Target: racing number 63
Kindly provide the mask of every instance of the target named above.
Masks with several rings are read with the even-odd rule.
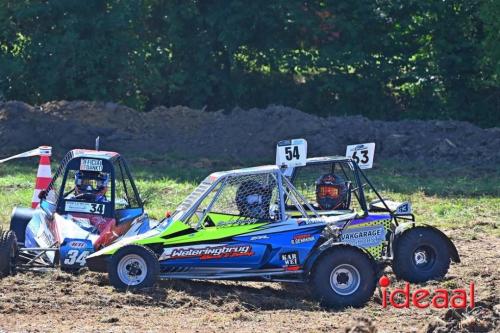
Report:
[[[362,156],[361,163],[365,164],[369,162],[368,150],[361,150],[363,151],[358,151],[360,152]],[[360,161],[360,160],[358,156],[357,155],[357,151],[354,151],[352,155],[352,159],[354,159],[359,165]]]
[[[86,262],[85,260],[88,255],[89,255],[89,251],[84,251],[80,253],[78,250],[69,250],[66,259],[64,260],[64,264],[69,265],[79,264],[80,266],[84,266]]]
[[[375,143],[364,143],[362,144],[348,145],[346,149],[346,157],[350,158],[358,165],[360,169],[367,169],[372,168],[373,164],[374,155],[375,147]]]

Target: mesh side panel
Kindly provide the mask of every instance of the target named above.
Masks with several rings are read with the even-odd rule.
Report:
[[[316,198],[316,181],[323,175],[330,173],[332,170],[332,164],[317,164],[315,165],[309,165],[305,167],[301,167],[297,169],[293,182],[294,187],[312,204],[317,205]],[[291,204],[291,203],[287,201],[287,204]]]
[[[316,185],[318,180],[323,176],[329,174],[334,174],[341,177],[347,181],[355,182],[355,178],[353,172],[346,163],[323,163],[321,164],[313,164],[297,168],[296,173],[292,182],[297,191],[309,201],[314,207],[318,208],[319,206],[316,195]],[[360,206],[353,196],[349,209],[359,209]],[[288,205],[292,204],[288,199],[286,203]],[[352,185],[355,186],[354,182]]]
[[[242,217],[263,220],[279,220],[278,199],[278,191],[277,182],[273,174],[257,174],[255,175],[245,175],[229,177],[212,207],[211,212],[234,215]]]
[[[229,176],[214,187],[198,206],[195,213],[191,216],[187,222],[194,227],[200,222],[200,218],[209,213],[214,213],[232,216],[230,220],[234,222],[241,221],[247,221],[280,220],[279,207],[278,187],[275,177],[272,173],[264,173],[266,174],[238,175]]]

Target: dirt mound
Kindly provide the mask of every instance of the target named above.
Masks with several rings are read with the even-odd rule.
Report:
[[[499,300],[492,296],[493,297],[476,302],[476,307],[473,309],[450,309],[440,318],[436,318],[428,324],[425,332],[429,333],[446,332],[489,332],[500,325],[500,307]]]
[[[270,106],[265,109],[244,110],[237,108],[227,113],[222,111],[210,112],[179,106],[167,108],[158,107],[145,114],[117,104],[75,101],[71,102],[64,101],[50,102],[36,107],[20,102],[13,101],[0,104],[0,154],[14,153],[42,144],[52,145],[60,152],[77,147],[92,147],[95,137],[100,136],[103,144],[103,149],[116,150],[126,153],[174,154],[180,157],[222,159],[233,161],[255,160],[273,162],[275,145],[278,140],[301,137],[308,139],[310,155],[345,154],[345,145],[373,141],[377,143],[377,157],[448,162],[462,165],[482,162],[493,167],[500,162],[500,128],[482,129],[466,122],[450,121],[400,121],[396,122],[374,121],[360,116],[322,118],[307,114],[295,109],[282,106]]]

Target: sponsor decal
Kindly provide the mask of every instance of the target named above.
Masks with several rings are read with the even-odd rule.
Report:
[[[270,238],[266,235],[260,235],[258,236],[254,236],[249,239],[252,240],[259,240],[264,239],[268,239]]]
[[[465,309],[468,307],[472,309],[475,307],[475,283],[470,281],[468,288],[459,288],[451,290],[440,288],[432,291],[426,288],[419,288],[412,290],[410,287],[410,283],[406,282],[404,288],[396,288],[390,292],[389,288],[391,280],[386,276],[382,276],[379,280],[382,292],[382,307],[386,309],[389,305],[395,308],[406,308],[415,307],[419,309],[433,308],[440,309],[447,308],[460,309]]]
[[[216,225],[219,227],[226,226],[239,225],[252,224],[258,222],[258,219],[246,219],[248,220],[243,220],[225,221],[220,222]]]
[[[297,234],[299,235],[294,235],[291,241],[291,244],[295,244],[293,245],[309,242],[311,242],[315,240],[314,236],[310,234]]]
[[[170,259],[200,258],[198,259],[202,260],[228,258],[246,256],[252,256],[254,253],[250,245],[224,245],[220,246],[193,247],[183,248],[168,248],[164,250],[164,252],[159,260]]]
[[[385,228],[381,224],[376,226],[365,227],[355,228],[350,228],[343,231],[341,235],[341,242],[360,247],[370,247],[380,245],[385,239]]]
[[[71,241],[68,245],[70,246],[68,247],[77,248],[85,248],[87,244],[85,243],[87,242],[79,241]]]
[[[39,231],[36,237],[36,240],[38,244],[42,247],[50,247],[55,243],[55,239],[47,228],[46,226],[44,227],[39,229]]]
[[[294,251],[296,252],[286,252],[281,254],[281,260],[284,261],[286,267],[287,266],[294,266],[298,265],[298,252]]]
[[[85,158],[81,159],[80,168],[80,170],[85,171],[99,171],[99,172],[103,170],[103,167],[102,160],[98,159],[83,159]]]
[[[313,224],[317,224],[326,222],[321,218],[311,218],[309,219],[299,219],[297,222],[299,226]]]

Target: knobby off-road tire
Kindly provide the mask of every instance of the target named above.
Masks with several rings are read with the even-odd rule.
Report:
[[[312,271],[310,282],[310,287],[315,298],[324,306],[338,309],[350,306],[355,307],[360,307],[367,303],[372,296],[376,287],[376,266],[373,260],[365,253],[361,250],[350,246],[339,246],[330,250],[319,258]]]
[[[154,252],[147,247],[136,245],[129,245],[120,249],[112,256],[108,266],[108,271],[110,283],[118,290],[135,290],[152,287],[158,279],[159,271],[159,262]]]
[[[0,278],[15,274],[15,270],[18,253],[18,248],[16,236],[14,232],[10,230],[6,231],[0,231]]]
[[[392,266],[393,271],[398,279],[402,279],[414,283],[425,282],[434,279],[440,279],[444,277],[448,271],[450,265],[451,257],[450,250],[447,243],[439,233],[431,228],[419,227],[407,230],[403,233],[397,241],[397,245],[394,251],[394,260]]]

